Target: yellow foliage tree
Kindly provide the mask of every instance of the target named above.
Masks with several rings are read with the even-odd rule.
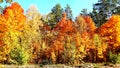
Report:
[[[28,46],[24,46],[24,48],[22,43],[21,45],[22,40],[21,42],[21,37],[22,33],[26,20],[26,15],[25,17],[24,12],[22,8],[19,4],[15,2],[16,3],[13,3],[9,6],[5,8],[3,13],[0,17],[3,19],[0,19],[1,26],[0,26],[2,33],[0,34],[4,36],[1,38],[3,43],[3,47],[2,45],[1,50],[2,48],[4,49],[0,51],[2,53],[4,53],[4,55],[0,55],[0,57],[3,56],[5,57],[3,58],[5,58],[3,62],[10,63],[20,64],[27,63],[29,58],[29,56],[27,52],[29,51],[27,51],[26,47]],[[1,62],[2,57],[0,60]],[[25,51],[26,49],[26,52],[23,51]],[[20,59],[15,59],[18,58]]]

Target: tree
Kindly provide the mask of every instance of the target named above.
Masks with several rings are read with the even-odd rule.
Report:
[[[92,33],[93,33],[96,28],[96,27],[91,17],[87,16],[78,15],[80,16],[76,17],[77,28],[80,33],[81,34],[85,32]]]
[[[49,25],[51,28],[52,30],[54,26],[61,20],[63,11],[66,12],[67,18],[72,20],[73,17],[72,12],[72,11],[69,5],[67,4],[64,10],[63,9],[62,7],[61,9],[61,5],[59,3],[57,4],[52,8],[50,13],[46,15],[42,16],[42,20],[43,20],[45,24]]]
[[[93,7],[92,15],[91,16],[99,28],[104,22],[105,24],[105,21],[107,21],[113,13],[112,14],[112,10],[114,10],[117,6],[118,0],[98,0],[98,3],[94,4]]]
[[[2,2],[11,3],[14,1],[12,0],[0,0],[0,4]]]
[[[73,17],[72,12],[72,11],[69,5],[67,4],[65,8],[65,11],[67,15],[67,18],[72,20]]]
[[[119,24],[120,20],[120,16],[118,15],[113,15],[109,20],[98,29],[98,33],[100,36],[105,38],[107,43],[108,43],[109,49],[113,51],[114,53],[115,51],[119,52],[120,46],[120,35],[119,37],[120,33],[120,25],[119,27],[120,23]]]
[[[100,27],[101,23],[99,16],[99,15],[96,10],[97,9],[93,9],[93,11],[88,14],[91,16],[95,23],[97,27]],[[99,23],[98,21],[99,19]]]
[[[76,52],[76,48],[75,43],[73,37],[71,37],[67,36],[66,39],[64,46],[63,55],[64,56],[62,56],[64,61],[63,62],[63,63],[68,64],[74,64],[74,62],[76,58],[75,59],[76,54],[75,56]],[[78,62],[78,59],[77,60]]]
[[[84,19],[83,16],[80,15],[76,17],[76,23],[77,25],[76,26],[79,31],[80,35],[81,34],[86,31],[86,29],[87,27]]]
[[[64,9],[62,9],[60,4],[59,3],[55,5],[56,6],[52,8],[51,11],[52,11],[51,14],[55,15],[55,19],[54,17],[55,21],[53,22],[59,22],[62,17],[62,10]]]
[[[40,63],[39,59],[40,61],[42,58],[41,59],[42,54],[41,56],[42,51],[41,50],[42,44],[44,44],[44,40],[42,40],[43,36],[42,38],[42,34],[40,30],[43,26],[43,23],[41,19],[41,15],[38,11],[36,6],[35,5],[31,5],[29,9],[28,9],[26,14],[27,20],[27,22],[23,31],[23,39],[22,37],[23,42],[26,41],[24,44],[30,46],[31,48],[31,55],[32,53],[31,58],[31,62],[36,63]]]
[[[88,14],[87,9],[82,9],[81,13],[79,14],[82,15],[87,16]]]
[[[113,14],[117,14],[120,15],[120,6],[117,6],[113,11],[112,9]]]
[[[46,24],[50,26],[52,29],[57,23],[58,22],[59,22],[62,17],[62,13],[63,9],[62,9],[60,4],[59,3],[57,4],[52,8],[50,13],[48,15],[44,16],[43,17],[42,19],[45,23]],[[45,19],[44,20],[44,18],[45,18]]]
[[[62,62],[68,63],[69,62],[69,60],[73,60],[74,57],[73,57],[73,55],[70,54],[74,52],[70,50],[72,46],[72,49],[75,49],[75,46],[73,46],[74,43],[73,42],[67,41],[66,40],[68,40],[68,36],[70,35],[70,36],[72,36],[72,34],[74,34],[73,31],[76,31],[73,29],[73,21],[70,20],[70,19],[67,18],[67,16],[65,12],[63,14],[62,18],[61,18],[61,20],[56,24],[53,30],[51,31],[54,32],[54,38],[52,39],[52,41],[51,41],[52,43],[48,43],[51,44],[50,48],[53,48],[56,58],[57,61],[56,63],[61,63]],[[68,56],[66,55],[66,51],[69,52],[69,57],[70,59],[66,59]],[[66,46],[71,46],[67,48]],[[63,54],[64,51],[64,56],[61,55]],[[66,49],[64,50],[64,48],[66,47]],[[72,41],[73,39],[70,39]],[[66,46],[63,45],[66,45]],[[70,43],[68,44],[68,43]],[[70,37],[69,38],[70,38]],[[50,38],[51,39],[51,38]],[[67,39],[66,38],[67,38]],[[66,42],[65,41],[66,41]],[[69,48],[69,49],[68,48]],[[65,59],[66,59],[66,60]],[[72,61],[71,61],[72,62]]]
[[[24,15],[24,11],[20,5],[17,3],[15,2],[13,3],[9,6],[4,9],[3,15],[6,21],[5,24],[6,22],[8,30],[5,32],[5,34],[2,39],[3,39],[4,45],[4,46],[8,46],[6,47],[10,49],[9,50],[7,56],[6,63],[22,64],[24,64],[28,62],[29,60],[30,55],[29,52],[28,45],[24,45],[21,37],[22,35],[22,31],[23,31],[26,20],[26,16]],[[4,23],[3,21],[2,23]]]
[[[70,34],[73,30],[73,22],[71,20],[67,19],[67,17],[66,13],[63,13],[63,17],[61,18],[60,22],[57,23],[55,27],[55,30],[57,30],[61,32],[61,33],[65,33],[70,32]]]

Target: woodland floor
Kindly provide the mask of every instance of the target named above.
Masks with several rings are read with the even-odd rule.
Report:
[[[109,64],[99,63],[97,64],[93,63],[95,64],[91,63],[84,63],[86,64],[82,64],[74,66],[68,66],[63,64],[59,64],[53,65],[55,64],[49,65],[0,65],[0,68],[120,68],[120,64]]]

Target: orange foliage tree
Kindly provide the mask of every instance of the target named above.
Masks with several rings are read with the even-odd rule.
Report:
[[[58,25],[57,23],[54,29],[60,31],[60,33],[62,33],[73,32],[73,22],[71,20],[67,19],[66,14],[67,13],[63,13],[63,17],[59,23],[58,21]]]
[[[26,17],[24,14],[24,11],[19,4],[15,2],[16,3],[12,3],[11,6],[6,7],[3,13],[5,18],[7,22],[6,23],[8,26],[8,28],[17,30],[21,30],[23,27],[25,23]]]
[[[24,26],[24,25],[26,21],[26,16],[24,14],[24,10],[22,8],[19,4],[15,2],[16,3],[13,3],[9,6],[4,9],[3,13],[0,17],[1,17],[0,21],[1,25],[0,27],[1,29],[1,33],[2,39],[1,37],[4,46],[2,47],[0,47],[1,50],[0,53],[5,55],[0,55],[1,58],[1,56],[5,59],[1,62],[9,63],[21,64],[26,63],[28,62],[28,58],[29,58],[27,54],[28,54],[26,48],[26,46],[23,47],[24,44],[21,43],[23,42],[21,38],[22,37],[22,33]],[[26,52],[23,51],[26,50]],[[0,60],[1,61],[2,57]],[[18,58],[20,59],[15,59]],[[20,58],[21,57],[23,58]]]
[[[109,49],[113,51],[113,52],[118,51],[120,51],[119,48],[120,50],[120,16],[118,15],[113,15],[109,20],[98,29],[98,35],[99,33],[101,37],[103,37],[108,44],[109,45]]]
[[[73,22],[70,20],[66,18],[66,13],[63,13],[63,17],[60,22],[57,23],[53,29],[54,30],[48,31],[46,31],[51,33],[48,35],[52,35],[51,40],[49,38],[50,44],[49,42],[50,46],[48,50],[48,53],[50,49],[51,53],[49,54],[48,54],[50,58],[51,56],[51,60],[52,59],[54,63],[59,63],[63,62],[63,58],[62,57],[64,49],[65,41],[66,39],[67,41],[66,37],[70,37],[68,36],[71,35],[74,31],[73,26]]]
[[[93,21],[91,17],[87,16],[83,16],[84,19],[87,26],[86,28],[87,32],[91,35],[94,34],[94,30],[96,29],[95,23]]]
[[[80,54],[81,52],[80,56],[81,55],[83,54],[84,56],[84,60],[86,61],[93,62],[106,61],[106,55],[107,45],[102,39],[99,35],[100,34],[96,34],[97,29],[93,21],[91,20],[93,19],[88,16],[79,16],[76,18],[76,22],[77,26],[76,24],[77,32],[75,39],[77,48],[77,51],[78,49]]]
[[[79,15],[80,16],[76,17],[76,23],[77,31],[81,32],[79,33],[81,34],[85,32],[89,33],[90,35],[91,31],[93,33],[96,28],[96,27],[91,17],[87,16],[83,16]]]
[[[57,23],[54,29],[55,33],[57,31],[58,32],[57,37],[54,41],[53,39],[53,45],[52,46],[56,53],[57,52],[56,54],[57,58],[56,60],[60,61],[58,62],[64,62],[60,60],[63,60],[61,59],[62,57],[63,56],[59,56],[63,54],[65,42],[65,36],[66,38],[68,34],[69,35],[74,32],[72,31],[74,30],[73,27],[73,22],[68,19],[67,20],[66,13],[63,13],[63,16],[60,22]],[[61,57],[61,58],[60,59],[60,57]]]

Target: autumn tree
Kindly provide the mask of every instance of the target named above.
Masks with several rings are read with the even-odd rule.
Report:
[[[93,31],[97,28],[96,27],[93,21],[91,20],[93,19],[88,16],[86,16],[78,15],[80,16],[76,17],[76,25],[77,29],[80,33],[81,34],[85,32],[95,32]]]
[[[92,40],[94,36],[94,32],[96,28],[95,23],[92,21],[91,17],[88,16],[86,15],[79,15],[78,17],[76,17],[76,29],[77,29],[77,31],[75,36],[76,48],[77,51],[76,52],[77,54],[76,54],[76,59],[79,59],[79,61],[76,61],[76,63],[80,64],[79,63],[82,63],[83,62],[83,59],[85,62],[87,60],[91,61],[93,58],[94,55],[91,55],[95,53],[95,51],[93,49],[96,46],[92,45]],[[87,58],[88,56],[89,55],[90,58],[89,59]],[[90,51],[88,51],[89,49]],[[84,60],[85,58],[86,60]],[[91,53],[93,53],[91,54]],[[93,52],[94,52],[94,53]],[[91,57],[92,56],[92,57]]]
[[[66,51],[65,52],[64,50],[64,46],[65,48],[64,44],[65,46],[67,43],[66,41],[66,44],[65,43],[65,37],[69,37],[68,36],[73,34],[74,31],[73,26],[73,22],[67,18],[67,17],[66,13],[63,13],[63,16],[61,20],[57,23],[52,31],[54,34],[53,36],[56,36],[52,38],[52,40],[50,44],[51,44],[50,47],[51,48],[52,48],[54,53],[51,54],[53,55],[54,54],[56,58],[54,59],[57,60],[56,63],[63,63],[64,62],[62,54],[63,54],[63,50],[65,53],[64,54],[64,60],[65,58],[65,56],[67,59],[67,56],[66,56],[65,55]],[[69,47],[72,47],[72,42],[68,42],[71,46]],[[66,50],[70,50],[69,49],[65,49]],[[67,61],[68,61],[70,60],[65,60]]]
[[[80,33],[81,34],[86,31],[87,26],[86,25],[85,21],[83,17],[79,15],[79,16],[76,17],[76,26]]]
[[[26,21],[26,16],[24,15],[24,11],[21,6],[17,3],[15,2],[16,3],[12,3],[10,6],[6,7],[3,13],[3,15],[5,18],[8,30],[6,32],[4,37],[3,38],[4,43],[8,48],[9,46],[9,51],[10,49],[9,54],[7,60],[8,63],[21,64],[27,63],[29,60],[29,52],[27,48],[28,48],[27,45],[23,46],[25,45],[21,43],[24,41],[21,41],[22,32]]]
[[[41,15],[38,11],[37,7],[35,5],[31,5],[29,9],[28,9],[26,13],[27,21],[27,22],[24,29],[23,34],[24,38],[23,36],[23,40],[27,42],[26,45],[29,45],[31,48],[31,55],[32,53],[31,58],[31,62],[34,63],[38,63],[41,61],[38,61],[42,59],[41,58],[42,54],[41,56],[42,51],[41,53],[42,49],[42,45],[44,44],[44,40],[41,39],[43,38],[40,30],[43,26],[43,23],[41,19]]]
[[[72,31],[73,27],[73,22],[67,18],[67,17],[66,13],[63,13],[63,17],[59,23],[58,21],[58,23],[55,28],[56,29],[60,29],[58,30],[65,32]],[[64,30],[65,31],[63,31],[63,30]]]
[[[1,42],[0,45],[1,46],[0,49],[0,57],[1,57],[0,61],[1,63],[5,63],[8,59],[8,55],[10,51],[9,46],[5,45],[5,43],[3,39],[7,31],[9,30],[8,25],[6,22],[7,21],[3,14],[4,8],[5,7],[0,6],[0,39],[1,37],[0,42]],[[4,2],[9,3],[7,2],[11,3],[13,1],[9,0],[1,0],[0,2],[3,3]]]
[[[98,33],[102,36],[100,37],[104,37],[105,38],[107,43],[108,43],[109,47],[109,49],[113,51],[113,52],[117,51],[118,53],[119,50],[120,45],[119,47],[120,44],[120,42],[119,38],[120,40],[119,34],[120,36],[119,31],[120,33],[119,28],[120,23],[119,25],[120,19],[119,20],[120,16],[118,15],[113,15],[109,20],[98,29]]]
[[[7,55],[8,55],[10,51],[9,46],[5,45],[5,43],[3,39],[5,35],[8,30],[8,27],[7,26],[5,17],[1,14],[0,17],[0,63],[5,63],[3,62],[7,61],[7,57],[8,59]]]
[[[63,63],[68,64],[74,64],[76,58],[77,61],[76,56],[76,49],[75,42],[72,36],[70,37],[71,36],[67,36],[66,39],[64,46],[63,54],[62,57],[63,59]]]
[[[94,47],[94,51],[93,54],[95,55],[91,55],[95,58],[93,58],[94,62],[98,62],[107,61],[108,53],[107,48],[108,50],[108,45],[107,44],[102,37],[101,38],[99,34],[94,34],[93,38],[92,45],[94,45],[95,49]]]

